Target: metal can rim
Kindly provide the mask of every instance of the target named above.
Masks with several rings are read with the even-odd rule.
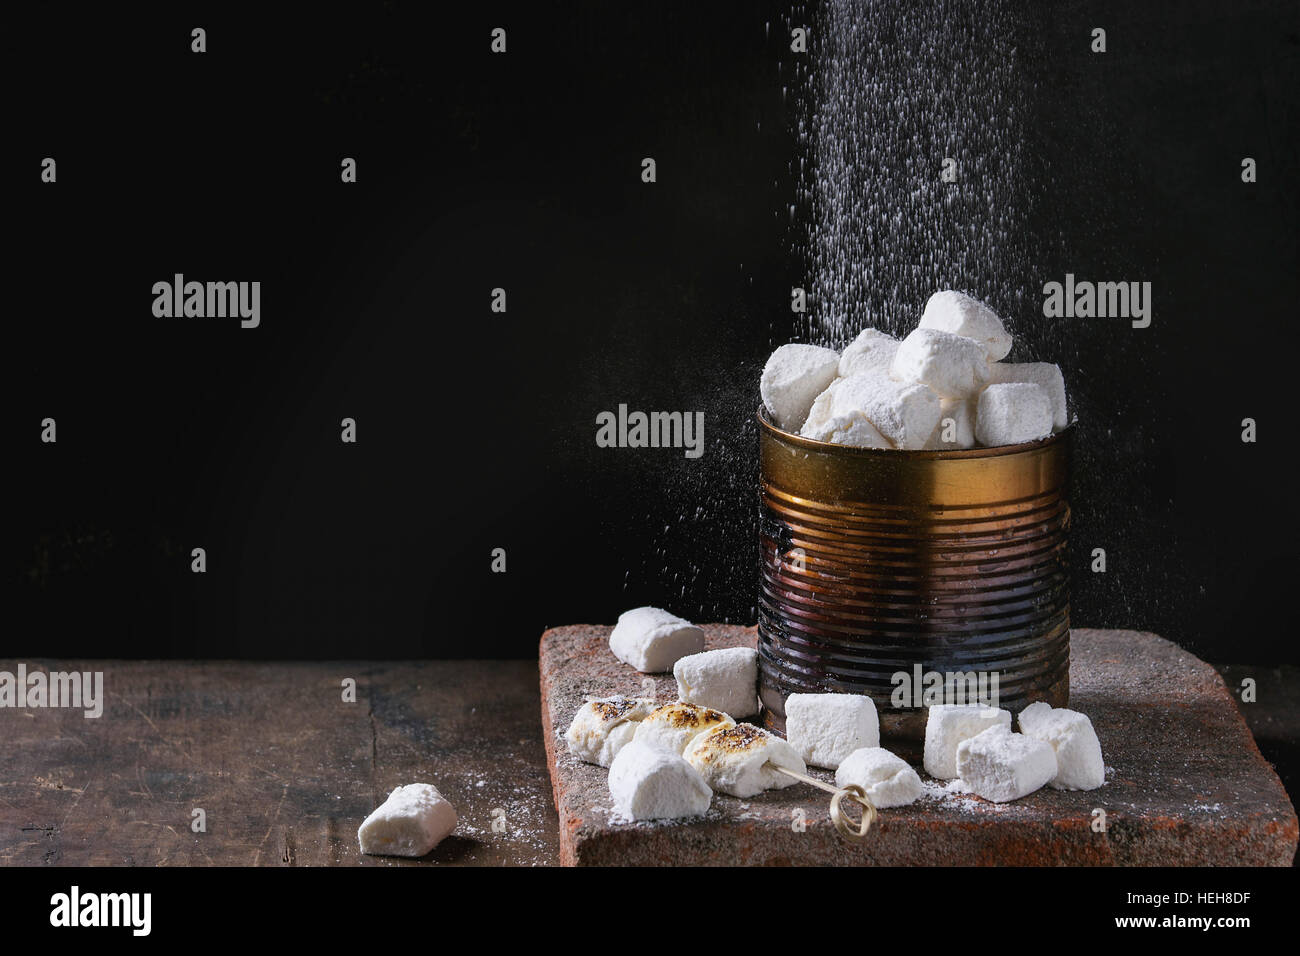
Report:
[[[766,408],[760,403],[755,416],[761,429],[777,440],[814,452],[863,457],[904,458],[919,460],[951,460],[993,458],[1022,453],[1028,450],[1046,448],[1069,439],[1075,428],[1074,421],[1043,439],[1010,445],[984,446],[966,449],[885,449],[856,447],[817,440],[785,431],[770,421]]]

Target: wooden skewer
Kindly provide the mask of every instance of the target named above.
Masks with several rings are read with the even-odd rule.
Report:
[[[841,789],[814,778],[776,765],[769,761],[766,766],[796,780],[813,786],[833,795],[830,806],[830,816],[837,830],[848,840],[858,842],[865,840],[870,828],[877,818],[878,812],[862,788],[852,783]],[[863,807],[862,819],[856,824],[853,823],[843,809],[841,803],[846,796]]]

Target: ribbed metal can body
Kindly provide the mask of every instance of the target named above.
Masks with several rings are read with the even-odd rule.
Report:
[[[1015,712],[1037,699],[1064,707],[1069,685],[1068,479],[1072,429],[1023,445],[948,451],[901,451],[852,448],[803,439],[773,427],[760,409],[760,589],[758,623],[761,696],[765,726],[784,731],[784,699],[791,693],[839,692],[871,695],[877,704],[883,735],[916,739],[924,734],[925,704],[952,699],[953,693],[995,686],[998,704]],[[922,698],[924,688],[946,690],[949,697]]]

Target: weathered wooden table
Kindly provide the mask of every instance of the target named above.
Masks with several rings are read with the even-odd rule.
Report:
[[[544,751],[538,664],[530,661],[366,662],[323,663],[26,661],[33,668],[104,671],[106,704],[102,718],[86,719],[80,711],[0,709],[0,865],[553,865],[561,862],[559,828]],[[460,828],[426,859],[417,861],[362,856],[357,850],[355,828],[394,786],[418,780],[435,783],[460,811]],[[1242,708],[1254,727],[1279,726],[1281,737],[1294,740],[1295,699],[1280,692],[1295,683],[1295,671],[1237,669],[1260,679],[1260,703]],[[356,702],[344,702],[342,681],[356,680]],[[599,782],[600,768],[573,767],[573,773]],[[192,831],[195,810],[203,810],[207,832]],[[590,669],[576,668],[572,676],[579,684],[591,677]],[[16,662],[0,660],[0,670],[14,671]],[[1122,797],[1119,785],[1106,796]],[[598,639],[607,629],[590,629]]]
[[[540,730],[537,664],[529,661],[338,663],[27,661],[29,669],[104,671],[106,705],[102,717],[88,720],[79,710],[0,709],[0,864],[165,865],[401,865],[405,864],[538,865],[558,862],[557,826]],[[433,782],[460,812],[458,831],[422,861],[363,856],[357,848],[356,827],[393,787],[410,782]],[[356,680],[356,702],[344,702],[342,681]],[[203,811],[207,832],[192,832],[196,809]],[[15,662],[0,662],[0,670],[15,671]]]

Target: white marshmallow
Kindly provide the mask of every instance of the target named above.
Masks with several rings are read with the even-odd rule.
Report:
[[[714,728],[735,726],[734,719],[722,712],[696,704],[679,701],[661,706],[653,711],[637,724],[634,742],[667,750],[680,755],[695,737]]]
[[[609,638],[611,650],[617,658],[642,673],[657,673],[669,671],[680,657],[700,652],[704,646],[704,632],[688,621],[662,609],[651,607],[640,607],[622,613]]]
[[[918,774],[906,761],[887,750],[876,746],[856,750],[847,756],[836,770],[835,781],[837,786],[843,788],[851,784],[861,787],[876,808],[881,809],[911,804],[924,793],[924,786]]]
[[[451,804],[432,785],[420,783],[396,787],[382,805],[371,813],[360,826],[357,833],[361,851],[366,854],[411,857],[424,856],[437,846],[457,826],[457,814]]]
[[[837,374],[844,377],[856,374],[872,372],[887,375],[891,364],[900,344],[898,340],[888,334],[869,328],[863,330],[844,350],[840,357]]]
[[[834,415],[847,415],[857,411],[862,413],[895,448],[920,449],[929,438],[940,417],[940,401],[937,395],[926,386],[896,382],[879,373],[866,373],[844,378],[835,384],[831,407]]]
[[[1054,789],[1069,790],[1093,790],[1105,783],[1105,768],[1099,741],[1089,718],[1082,713],[1064,708],[1054,708],[1041,700],[1030,705],[1020,713],[1018,721],[1021,732],[1027,736],[1048,743],[1056,754],[1057,774],[1049,783]]]
[[[739,717],[750,716],[760,710],[757,692],[758,670],[756,651],[750,648],[737,647],[709,651],[681,658],[673,667],[680,700],[701,705]]]
[[[974,447],[976,443],[974,430],[976,401],[969,399],[942,399],[941,404],[941,417],[934,431],[924,447],[929,450],[966,449]],[[950,419],[951,427],[947,424]]]
[[[980,342],[990,361],[999,361],[1008,354],[1012,346],[1012,337],[1007,333],[1001,320],[992,309],[980,301],[963,293],[949,290],[935,293],[927,302],[919,324],[920,328],[941,330],[963,336]]]
[[[967,398],[979,392],[988,381],[988,358],[983,346],[973,339],[936,329],[917,328],[903,340],[894,357],[890,371],[891,377],[899,381],[925,385],[942,398]]]
[[[608,768],[616,755],[635,735],[637,723],[656,707],[653,699],[614,696],[606,698],[589,700],[578,709],[566,733],[566,740],[569,752],[586,762]]]
[[[813,437],[813,433],[822,425],[834,416],[833,409],[834,396],[836,388],[843,379],[837,377],[814,401],[806,420],[800,430],[800,434],[806,437]]]
[[[930,705],[928,712],[924,749],[923,766],[927,773],[939,779],[952,779],[957,777],[956,755],[959,744],[991,727],[1000,726],[1009,730],[1011,723],[1010,711],[976,704],[950,705]]]
[[[744,798],[753,796],[767,789],[780,789],[798,782],[770,767],[769,763],[801,773],[806,772],[806,765],[786,741],[751,724],[742,723],[730,728],[717,728],[696,738],[685,751],[684,758],[698,771],[713,790]]]
[[[959,776],[977,795],[994,802],[1006,802],[1020,798],[1039,789],[1055,775],[1057,770],[1056,758],[1050,745],[1045,742],[1012,732],[1003,726],[995,726],[961,742],[957,749],[956,765]]]
[[[840,356],[832,350],[807,344],[786,344],[775,350],[766,363],[760,381],[760,392],[764,405],[777,426],[787,431],[797,432],[804,422],[815,398],[830,385],[836,377]]]
[[[1047,390],[1052,406],[1054,430],[1060,430],[1068,425],[1067,402],[1063,375],[1059,366],[1051,363],[1039,362],[1037,363],[995,363],[989,366],[990,384],[1029,383],[1040,385]]]
[[[698,771],[676,753],[638,742],[634,742],[622,749],[614,760],[608,776],[608,785],[615,811],[633,820],[670,819],[701,815],[707,811],[712,799],[712,790]]]
[[[805,763],[812,766],[834,769],[850,754],[859,749],[878,747],[880,741],[878,715],[873,700],[863,695],[825,693],[821,694],[790,694],[785,703],[787,740]]]
[[[831,417],[811,427],[807,422],[801,431],[801,435],[815,440],[848,446],[866,448],[892,448],[891,444],[861,412],[851,412],[845,415]]]
[[[1053,414],[1048,393],[1042,386],[1030,383],[1010,383],[989,385],[979,396],[976,412],[976,437],[980,444],[987,447],[1017,444],[1046,438],[1052,431]]]

